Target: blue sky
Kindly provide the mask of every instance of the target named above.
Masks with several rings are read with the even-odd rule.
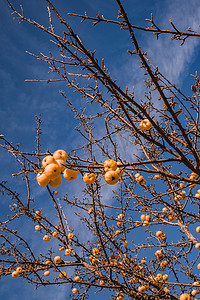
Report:
[[[40,51],[47,54],[50,50],[55,51],[49,37],[24,22],[20,24],[13,18],[5,0],[0,0],[1,7],[0,14],[0,38],[1,44],[0,53],[0,132],[14,143],[20,143],[22,149],[26,151],[32,151],[35,146],[35,123],[34,116],[40,113],[42,117],[42,151],[53,151],[59,148],[64,148],[68,152],[73,148],[80,146],[82,141],[73,130],[77,123],[72,114],[67,108],[64,98],[59,95],[58,90],[65,89],[69,98],[78,103],[80,97],[64,87],[61,83],[49,84],[25,82],[26,79],[48,79],[48,67],[43,63],[31,57],[26,51],[36,53]],[[120,85],[135,86],[135,93],[138,98],[143,96],[143,74],[138,68],[138,60],[134,57],[130,57],[127,53],[127,49],[131,49],[129,36],[115,25],[102,24],[92,27],[90,22],[84,22],[80,27],[80,21],[76,18],[67,16],[67,12],[87,13],[93,17],[98,12],[109,18],[115,18],[118,10],[117,4],[113,0],[99,1],[82,0],[66,1],[57,0],[52,2],[61,13],[68,18],[71,25],[91,50],[97,49],[96,54],[98,58],[104,58],[107,66]],[[148,52],[148,56],[154,64],[159,66],[161,72],[180,87],[185,93],[190,94],[191,76],[199,68],[199,40],[191,38],[187,40],[184,46],[180,47],[180,41],[171,41],[169,36],[160,36],[158,42],[153,34],[136,31],[136,36],[144,50]],[[162,28],[170,28],[169,18],[182,30],[186,30],[189,26],[193,29],[198,30],[200,10],[199,0],[170,0],[166,1],[154,0],[128,0],[124,2],[131,21],[134,25],[147,26],[146,18],[150,18],[150,14],[153,13],[155,22]],[[44,299],[53,300],[56,294],[57,300],[69,300],[69,290],[66,286],[40,288],[34,292],[34,287],[29,285],[21,279],[1,278],[0,285],[0,298],[11,300],[19,299],[24,300]],[[13,0],[14,5],[22,4],[26,15],[48,26],[48,16],[45,2],[41,0],[34,0],[25,1]],[[1,151],[0,177],[23,189],[23,185],[9,175],[18,169],[15,161],[5,151]],[[36,189],[35,193],[36,199],[45,198],[40,190]],[[78,195],[77,186],[71,185],[70,189],[72,194]],[[3,205],[2,213],[6,213],[7,201],[1,198]],[[91,294],[90,299],[101,299],[101,296]],[[131,160],[131,154],[127,148],[126,155]],[[38,245],[37,239],[33,236],[33,244]],[[31,228],[27,227],[27,233],[33,234]],[[78,222],[74,228],[80,229]],[[107,197],[111,196],[108,191]]]

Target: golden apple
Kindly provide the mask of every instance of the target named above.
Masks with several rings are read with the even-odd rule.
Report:
[[[53,154],[54,159],[56,160],[60,159],[64,161],[66,161],[68,156],[66,152],[64,150],[60,149],[58,150],[56,150]]]
[[[109,159],[105,161],[104,164],[104,168],[105,172],[107,172],[111,170],[115,171],[117,168],[117,162],[111,159]]]
[[[105,181],[109,184],[112,185],[116,184],[119,180],[119,176],[117,172],[112,170],[107,172],[106,172],[104,176]]]
[[[37,174],[36,179],[39,185],[43,187],[46,187],[49,183],[50,180],[49,177],[46,176],[45,173],[41,172]]]
[[[83,181],[87,184],[91,184],[95,182],[96,180],[96,175],[93,173],[85,173],[83,177]]]
[[[44,170],[45,175],[51,179],[51,180],[54,179],[60,175],[61,171],[61,170],[60,166],[56,163],[52,163],[52,164],[47,165]]]
[[[65,169],[63,173],[63,176],[66,180],[71,181],[76,179],[78,175],[78,171],[72,169],[66,168]]]

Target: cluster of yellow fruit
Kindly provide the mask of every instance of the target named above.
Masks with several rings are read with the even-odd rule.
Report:
[[[17,267],[15,271],[12,272],[12,276],[13,278],[17,278],[19,275],[19,273],[20,275],[23,271],[22,267]]]
[[[146,184],[146,180],[144,178],[140,173],[136,173],[135,176],[136,182],[139,183],[143,184],[144,186]]]
[[[123,171],[122,168],[120,168],[121,163],[115,161],[111,159],[109,159],[104,162],[104,169],[105,173],[104,178],[107,183],[111,185],[112,185],[116,184],[119,180],[119,178],[123,175]],[[96,175],[93,173],[85,173],[83,177],[83,181],[87,184],[91,184],[95,182],[96,180]]]
[[[42,164],[43,170],[37,174],[36,179],[39,185],[43,187],[47,186],[49,183],[53,188],[58,187],[61,183],[62,179],[61,172],[65,179],[70,181],[76,179],[78,175],[77,171],[72,169],[66,168],[65,165],[68,156],[67,153],[63,150],[57,150],[53,153],[53,157],[52,155],[48,155],[42,160]]]
[[[62,178],[61,173],[65,179],[71,181],[77,178],[78,174],[77,170],[66,168],[65,165],[68,156],[66,152],[60,149],[55,151],[52,155],[47,155],[42,161],[42,165],[43,169],[37,174],[36,179],[39,185],[43,187],[49,185],[55,188],[61,184]],[[111,185],[113,185],[117,183],[119,179],[123,174],[122,167],[119,166],[122,164],[111,159],[109,159],[104,162],[104,167],[105,173],[104,177],[106,182]],[[83,177],[83,181],[87,184],[91,184],[96,181],[96,177],[95,173],[85,173]]]

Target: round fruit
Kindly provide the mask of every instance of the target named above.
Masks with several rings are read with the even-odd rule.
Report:
[[[62,259],[60,256],[56,256],[54,259],[54,262],[57,264],[61,263]]]
[[[140,293],[144,293],[147,289],[146,287],[142,285],[143,286],[139,286],[138,289],[139,294]]]
[[[15,278],[17,278],[19,276],[19,272],[15,271],[12,272],[12,277]]]
[[[42,161],[42,165],[44,169],[47,165],[54,163],[55,165],[56,162],[53,156],[49,155],[47,155]]]
[[[72,291],[73,294],[77,294],[78,292],[77,288],[73,288]]]
[[[166,281],[169,279],[169,276],[166,274],[163,275],[163,280]]]
[[[199,233],[200,233],[200,226],[196,227],[196,232]]]
[[[165,260],[161,262],[160,265],[161,268],[164,268],[168,266],[168,262]]]
[[[163,234],[163,232],[161,231],[157,231],[156,234],[157,237],[161,237]]]
[[[111,159],[109,159],[105,161],[104,164],[104,168],[105,172],[107,172],[111,170],[115,171],[117,168],[117,162]]]
[[[198,293],[198,291],[194,289],[193,289],[191,293],[193,295],[191,296],[196,296]]]
[[[70,249],[66,249],[65,251],[65,255],[68,256],[70,256],[72,252],[72,250]]]
[[[74,238],[74,234],[73,233],[69,233],[68,235],[68,239],[71,240]]]
[[[64,150],[60,149],[58,150],[56,150],[53,154],[53,156],[56,160],[60,159],[66,161],[68,156],[66,152]]]
[[[62,180],[62,176],[60,175],[54,179],[51,179],[49,183],[51,187],[55,188],[59,186],[60,185]]]
[[[191,300],[191,298],[189,294],[185,293],[183,294],[181,294],[179,300]]]
[[[63,251],[64,249],[64,247],[62,245],[59,249],[59,251]]]
[[[93,248],[92,251],[94,256],[97,257],[98,257],[99,251],[99,249],[97,248]]]
[[[107,283],[103,280],[100,280],[99,284],[101,285],[99,286],[105,286],[106,284]]]
[[[61,279],[66,279],[67,277],[67,273],[64,271],[60,273],[59,276]]]
[[[50,275],[50,271],[45,271],[44,274],[44,276],[49,276]]]
[[[75,276],[73,279],[73,281],[78,282],[82,281],[81,280],[79,276]]]
[[[43,238],[44,241],[50,241],[51,239],[51,237],[47,235],[46,234]]]
[[[158,174],[157,173],[154,177],[155,180],[159,180],[160,179],[160,175]]]
[[[200,243],[196,243],[195,246],[196,249],[200,250]]]
[[[49,183],[50,179],[42,172],[43,173],[38,173],[36,177],[36,179],[39,185],[43,187],[46,187]]]
[[[56,238],[58,238],[58,233],[57,232],[53,232],[52,236]]]
[[[56,161],[59,165],[61,169],[61,172],[63,172],[65,168],[65,161],[61,159],[57,159]]]
[[[71,181],[77,178],[78,174],[78,171],[71,169],[66,168],[63,173],[63,176],[66,180]]]
[[[39,211],[39,210],[35,212],[35,218],[40,219],[42,214],[41,211]]]
[[[152,128],[152,124],[151,123],[148,119],[145,119],[141,121],[139,127],[140,125],[140,129],[144,131],[147,131],[151,129]]]
[[[119,180],[119,176],[117,172],[112,170],[107,172],[106,172],[104,176],[105,181],[109,184],[112,185],[116,184]]]
[[[60,175],[61,171],[61,169],[59,165],[57,164],[52,163],[52,164],[47,165],[45,168],[44,172],[47,177],[50,177],[48,178],[52,180],[53,179],[54,179]]]
[[[126,239],[123,243],[123,247],[127,248],[128,246],[128,241]]]
[[[87,184],[91,184],[95,182],[96,180],[96,175],[93,173],[85,173],[83,177],[83,181]]]
[[[22,267],[17,267],[16,270],[16,272],[20,273],[19,274],[23,272],[23,271]]]
[[[117,218],[118,218],[118,220],[122,221],[124,219],[124,215],[123,214],[119,214]]]
[[[41,229],[40,225],[36,225],[35,228],[36,231],[39,231]]]

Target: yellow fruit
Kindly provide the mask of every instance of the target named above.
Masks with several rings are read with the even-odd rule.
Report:
[[[107,172],[106,172],[104,176],[105,181],[109,184],[112,185],[116,184],[119,180],[119,176],[117,172],[112,170]]]
[[[192,184],[190,184],[189,187],[191,188],[195,188],[196,187],[196,183]]]
[[[60,186],[62,180],[62,176],[60,175],[54,179],[51,179],[49,183],[51,187],[55,188],[59,186]]]
[[[52,164],[47,165],[44,170],[45,175],[51,179],[51,180],[54,179],[60,175],[61,171],[61,169],[59,165],[57,164],[52,163]]]
[[[51,239],[51,237],[47,235],[46,234],[43,238],[44,241],[50,241]]]
[[[121,233],[120,229],[119,231],[118,229],[115,233],[116,236],[120,235]]]
[[[151,216],[147,215],[145,216],[145,220],[149,222],[150,221],[150,217]]]
[[[145,220],[143,223],[143,225],[144,227],[148,227],[149,223],[149,222]]]
[[[142,221],[146,220],[146,215],[144,214],[143,213],[140,217],[140,218]]]
[[[61,160],[66,161],[68,156],[66,152],[64,150],[60,149],[58,150],[56,150],[53,154],[54,159],[56,160],[60,159]]]
[[[70,249],[66,249],[65,251],[65,255],[68,256],[70,256],[72,252],[72,250]]]
[[[48,155],[45,157],[44,158],[42,161],[42,165],[44,169],[47,165],[54,163],[55,165],[56,162],[53,156],[49,155]]]
[[[163,256],[162,250],[157,250],[155,253],[155,255],[158,256],[156,257],[160,259],[164,257]]]
[[[144,293],[147,289],[147,287],[142,285],[143,286],[139,286],[138,289],[139,294],[140,293]]]
[[[54,195],[57,196],[58,195],[58,191],[54,191]]]
[[[42,172],[43,173],[38,173],[36,177],[36,179],[39,185],[43,187],[46,187],[49,183],[50,179]]]
[[[164,241],[166,240],[166,234],[162,234],[159,238]]]
[[[200,271],[200,262],[197,266],[197,267]]]
[[[184,184],[182,183],[181,182],[179,186],[181,189],[184,188]]]
[[[165,213],[169,212],[167,211],[169,210],[165,207],[161,210]]]
[[[198,193],[196,193],[195,196],[195,198],[200,199],[200,194]]]
[[[157,173],[154,177],[155,180],[159,180],[160,179],[160,175],[158,174]]]
[[[98,257],[99,251],[99,249],[97,248],[93,248],[92,251],[94,256],[97,257]]]
[[[157,237],[161,237],[163,234],[163,232],[161,231],[157,231],[156,234]]]
[[[64,247],[62,245],[59,249],[59,251],[63,251],[64,249]]]
[[[23,272],[23,271],[22,267],[17,267],[16,270],[16,272],[20,273],[19,274]]]
[[[191,300],[191,298],[189,294],[185,293],[183,294],[181,294],[179,300]]]
[[[193,295],[191,296],[196,296],[198,293],[198,291],[194,289],[193,289],[191,293]]]
[[[13,270],[12,275],[13,278],[17,278],[19,275],[20,274],[16,271],[14,271]]]
[[[36,225],[35,228],[36,231],[39,231],[41,229],[40,225]]]
[[[173,215],[169,215],[168,218],[169,221],[171,221],[175,220],[175,217]]]
[[[69,181],[75,180],[76,179],[78,175],[78,171],[72,169],[66,168],[63,173],[64,180],[65,179]]]
[[[200,286],[200,283],[197,281],[192,284],[194,286]]]
[[[106,284],[107,283],[103,280],[100,280],[99,284],[101,285],[99,286],[105,286]]]
[[[168,262],[165,260],[161,262],[160,265],[161,268],[164,268],[168,266]]]
[[[69,233],[68,235],[68,239],[71,240],[74,238],[74,234],[73,233]]]
[[[200,243],[196,243],[195,246],[196,249],[200,250]]]
[[[139,126],[141,130],[146,131],[150,130],[152,128],[152,124],[151,123],[148,119],[145,119],[141,121]]]
[[[104,164],[104,168],[105,172],[107,172],[111,170],[115,171],[117,168],[117,162],[111,159],[109,159],[105,161]]]
[[[78,282],[82,281],[81,280],[79,276],[75,276],[73,279],[73,281]]]
[[[65,169],[65,161],[61,159],[57,159],[56,161],[57,165],[58,163],[61,169],[61,171],[62,173]]]
[[[58,264],[62,262],[62,258],[60,256],[56,256],[54,259],[54,261],[57,265]]]
[[[163,280],[163,275],[159,273],[158,273],[156,277],[156,280],[160,281]]]
[[[58,238],[58,233],[57,232],[53,232],[52,236],[56,238]]]
[[[120,292],[117,297],[117,300],[123,300],[124,298],[124,294],[121,292]]]
[[[127,248],[128,246],[128,241],[126,239],[123,243],[123,247]]]
[[[96,180],[96,175],[93,173],[85,173],[83,177],[83,181],[87,184],[91,184],[95,182]]]
[[[72,290],[72,294],[77,294],[78,292],[77,288],[73,288]]]
[[[49,276],[50,275],[50,271],[45,271],[44,274],[44,276]]]
[[[163,275],[163,280],[166,281],[169,279],[169,276],[166,274]]]
[[[36,219],[40,219],[42,214],[41,211],[40,212],[39,210],[35,212],[35,217]]]
[[[122,221],[124,218],[124,214],[119,214],[117,218],[118,218],[118,220]]]
[[[52,263],[50,262],[52,261],[48,260],[46,262],[45,260],[45,265],[48,265]]]
[[[66,279],[67,278],[67,274],[64,270],[63,272],[60,272],[59,277],[62,279]]]

